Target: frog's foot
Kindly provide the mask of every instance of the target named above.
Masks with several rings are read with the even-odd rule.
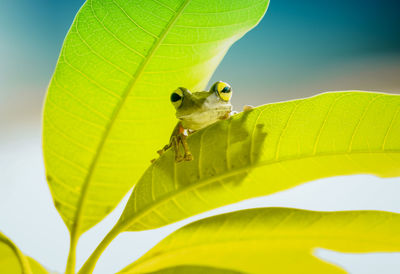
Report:
[[[184,159],[185,158],[181,156],[183,155],[176,155],[175,158],[175,162],[182,162]]]
[[[244,113],[246,111],[248,111],[254,108],[253,106],[249,105],[245,105],[244,107],[243,105],[243,109]]]
[[[193,157],[191,153],[189,152],[190,153],[186,153],[184,156],[184,160],[187,161],[192,161],[193,159]]]

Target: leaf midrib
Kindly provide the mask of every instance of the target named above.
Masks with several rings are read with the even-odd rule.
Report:
[[[231,176],[237,175],[258,168],[269,165],[280,164],[280,163],[320,157],[333,156],[351,155],[364,154],[392,154],[399,153],[400,151],[396,150],[387,150],[383,151],[381,150],[376,152],[366,151],[349,152],[335,153],[321,153],[316,155],[304,156],[297,157],[289,159],[266,161],[260,162],[254,165],[246,166],[238,169],[232,170],[227,171],[215,176],[210,177],[200,180],[196,183],[180,189],[179,191],[174,192],[159,199],[156,203],[152,203],[148,206],[136,212],[134,217],[129,220],[133,221],[127,223],[123,222],[116,226],[117,227],[121,226],[122,230],[128,229],[143,217],[152,212],[152,209],[154,209],[173,198],[178,196],[183,193],[203,187],[209,184]]]
[[[164,30],[156,40],[145,59],[141,63],[136,72],[132,77],[132,78],[123,92],[120,100],[117,104],[113,112],[110,120],[102,136],[99,144],[90,166],[86,177],[83,184],[82,189],[81,195],[77,205],[77,209],[73,226],[71,230],[71,235],[77,236],[79,233],[79,228],[82,211],[90,182],[99,158],[103,150],[106,141],[117,118],[120,111],[125,103],[127,98],[130,93],[134,88],[135,84],[143,72],[150,59],[151,59],[156,51],[162,43],[170,30],[174,24],[181,15],[188,4],[191,0],[185,0],[182,4],[180,8],[176,11],[174,16]],[[92,4],[92,0],[90,3]]]

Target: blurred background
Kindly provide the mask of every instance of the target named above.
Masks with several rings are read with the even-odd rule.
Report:
[[[222,80],[230,82],[234,89],[233,103],[238,111],[245,104],[255,105],[310,96],[324,91],[341,90],[372,90],[400,94],[400,2],[396,0],[318,0],[271,0],[267,14],[258,26],[232,47],[211,80]],[[64,270],[68,249],[68,235],[65,227],[53,206],[50,193],[45,182],[41,148],[41,108],[46,89],[56,64],[63,40],[76,13],[84,1],[80,0],[59,1],[43,0],[0,0],[0,230],[10,237],[27,254],[34,257],[50,269],[60,272]],[[400,212],[400,204],[396,193],[400,193],[399,178],[383,179],[362,175],[324,179],[264,198],[254,199],[217,211],[218,212],[254,206],[288,206],[318,210],[376,209]],[[167,234],[187,222],[181,222],[175,225],[141,234],[125,233],[112,244],[97,268],[96,273],[110,273],[116,271],[139,256]],[[360,255],[344,254],[318,249],[317,254],[321,257],[341,265],[352,273],[398,273],[400,266],[400,254],[376,254]],[[78,264],[82,263],[116,219],[123,206],[122,205],[91,232],[85,234],[79,243]]]

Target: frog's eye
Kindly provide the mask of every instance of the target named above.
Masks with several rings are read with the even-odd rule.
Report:
[[[170,99],[175,108],[179,108],[181,106],[183,99],[183,92],[182,88],[179,88],[173,92],[170,97]]]
[[[232,90],[229,84],[226,83],[221,81],[218,81],[212,86],[211,91],[213,91],[217,93],[220,98],[224,101],[228,102],[231,98],[232,94]]]

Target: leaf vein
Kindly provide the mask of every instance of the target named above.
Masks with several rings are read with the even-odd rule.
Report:
[[[87,152],[91,153],[95,152],[91,148],[84,145],[77,140],[70,136],[62,130],[54,125],[53,122],[52,123],[50,119],[47,119],[46,121],[49,126],[59,135],[72,144],[77,146],[87,151]]]
[[[127,49],[133,53],[145,59],[145,57],[143,54],[131,47],[120,39],[118,36],[108,29],[102,21],[101,22],[93,8],[93,0],[90,0],[90,4],[91,10],[93,15],[97,21],[107,33],[108,33],[118,42],[122,45]]]
[[[78,164],[68,159],[62,155],[57,152],[52,150],[48,147],[47,147],[46,151],[48,152],[60,160],[70,165],[71,167],[75,167],[75,169],[79,170],[85,173],[88,170]]]
[[[138,24],[122,7],[118,5],[118,3],[114,0],[111,1],[123,12],[123,13],[131,22],[144,32],[149,35],[156,39],[158,39],[160,38],[156,35],[148,31],[143,27]]]
[[[53,81],[59,88],[63,90],[63,92],[73,99],[74,100],[90,111],[94,114],[106,121],[108,120],[108,117],[91,107],[90,104],[85,103],[85,102],[76,96],[70,91],[63,86],[61,85],[57,79],[56,73],[54,77],[53,76]]]
[[[57,104],[48,98],[47,97],[46,103],[47,103],[53,106],[57,109],[62,111],[64,113],[75,119],[88,125],[90,125],[96,128],[103,130],[104,128],[100,125],[88,120],[84,119],[83,118],[79,116],[74,114],[74,113],[67,110],[61,107]],[[97,137],[95,136],[94,136],[86,135],[92,137]],[[49,118],[48,117],[45,121],[49,120]]]
[[[119,95],[113,91],[107,88],[90,77],[77,68],[67,61],[67,60],[64,52],[63,56],[63,60],[65,64],[66,64],[81,75],[81,76],[89,82],[93,84],[99,88],[104,91],[111,96],[117,99],[121,99],[121,96]]]
[[[163,3],[157,0],[151,0],[154,2],[165,8],[166,8],[171,11],[175,13],[176,13],[176,10],[175,10]]]
[[[250,6],[242,8],[228,10],[224,11],[210,12],[199,13],[193,12],[188,12],[184,14],[188,15],[208,15],[217,14],[232,13],[239,11],[247,10],[248,9],[252,9],[257,5],[266,2],[264,1],[260,1]]]
[[[386,132],[382,143],[382,150],[385,150],[385,148],[388,136],[389,136],[389,133],[393,127],[394,121],[395,121],[400,110],[400,106],[396,111],[394,115]]]
[[[322,126],[320,128],[317,135],[316,140],[314,143],[313,152],[313,154],[316,154],[320,139],[320,137],[325,127],[326,123],[333,108],[339,100],[340,99],[349,95],[351,95],[351,93],[345,93],[335,99],[330,106],[323,120]]]
[[[89,44],[82,36],[79,31],[78,25],[79,23],[79,15],[81,14],[78,14],[78,18],[77,16],[75,27],[76,33],[78,37],[86,46],[90,51],[91,52],[98,57],[108,64],[110,65],[122,73],[131,78],[132,76],[133,75],[123,69],[106,58],[94,50]]]
[[[354,138],[356,134],[358,131],[359,127],[361,123],[364,119],[373,102],[377,100],[379,98],[386,95],[382,94],[381,95],[377,95],[372,99],[369,102],[367,106],[364,110],[359,120],[358,121],[356,126],[354,130],[350,139],[350,142],[348,147],[348,151],[349,153],[352,149]]]
[[[301,103],[297,102],[293,103],[295,104],[283,129],[282,130],[278,139],[276,151],[275,156],[275,160],[277,160],[279,158],[280,148],[282,137],[285,134],[291,120],[295,112],[298,107],[303,101],[299,102]]]

